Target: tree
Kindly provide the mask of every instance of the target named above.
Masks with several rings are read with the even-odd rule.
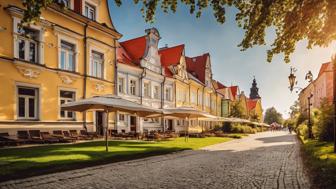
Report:
[[[299,102],[300,101],[296,100],[293,105],[290,106],[290,117],[292,118],[296,116],[296,115],[300,113],[300,109]]]
[[[242,118],[246,118],[246,116],[244,110],[244,109],[241,104],[240,101],[237,101],[233,103],[230,113],[230,117]]]
[[[290,54],[294,52],[297,43],[302,40],[308,40],[307,48],[311,48],[314,46],[320,46],[324,47],[329,45],[332,41],[336,39],[336,26],[333,21],[336,17],[336,0],[243,0],[179,0],[132,0],[136,4],[142,4],[141,11],[146,22],[154,22],[155,16],[158,6],[166,13],[171,12],[176,12],[178,6],[184,5],[189,7],[190,14],[195,14],[197,18],[201,16],[203,10],[207,8],[212,8],[214,16],[219,23],[225,23],[225,18],[226,8],[231,7],[235,7],[238,11],[236,15],[236,23],[245,31],[245,35],[240,44],[238,45],[242,51],[251,48],[256,45],[266,45],[265,37],[267,28],[274,28],[276,35],[274,41],[270,44],[272,48],[267,51],[267,61],[271,62],[275,54],[284,54],[284,60],[286,63],[290,62]],[[60,0],[22,0],[24,5],[27,9],[24,15],[24,21],[29,23],[37,19],[41,13],[41,9],[47,6],[54,1],[63,2]],[[113,0],[118,7],[122,4],[123,0]]]
[[[253,113],[250,115],[250,120],[253,121],[259,122],[260,121],[260,117],[257,115],[259,114]]]
[[[319,108],[320,113],[318,115],[317,121],[315,121],[314,128],[315,131],[314,136],[321,141],[333,141],[334,134],[333,127],[333,114],[334,116],[333,106],[328,103],[327,99],[323,98],[325,99],[322,99],[320,109]]]
[[[278,112],[277,111],[274,107],[273,107],[266,109],[265,115],[264,122],[268,124],[271,124],[275,122],[281,124],[283,121],[282,114]]]

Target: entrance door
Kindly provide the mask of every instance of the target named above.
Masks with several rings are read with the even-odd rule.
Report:
[[[136,132],[136,117],[134,116],[130,116],[130,131],[132,132]]]
[[[104,135],[103,120],[103,112],[101,111],[96,111],[95,116],[96,129],[96,133],[99,135],[103,135],[102,136]]]
[[[169,119],[168,122],[168,126],[167,130],[170,131],[174,130],[173,129],[173,120]]]

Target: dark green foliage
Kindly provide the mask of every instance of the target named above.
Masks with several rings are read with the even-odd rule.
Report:
[[[308,168],[311,175],[311,181],[313,185],[311,188],[319,188],[324,189],[331,188],[335,188],[336,184],[336,155],[333,151],[333,143],[321,142],[314,140],[308,140],[303,145],[304,153],[303,157],[307,168]]]
[[[255,129],[250,126],[242,124],[236,123],[225,123],[223,126],[223,131],[226,133],[241,133],[252,134],[257,132],[257,129]]]
[[[190,14],[194,14],[198,18],[206,8],[212,8],[215,19],[220,23],[225,23],[225,18],[226,8],[231,6],[236,8],[238,11],[236,15],[236,21],[239,26],[244,29],[245,35],[239,45],[243,51],[257,45],[266,45],[266,30],[271,27],[275,29],[276,36],[274,40],[271,44],[271,48],[267,52],[267,61],[271,62],[274,55],[284,53],[284,62],[290,62],[290,54],[294,52],[297,42],[304,40],[308,41],[307,49],[316,46],[320,46],[324,47],[330,44],[336,37],[336,26],[335,22],[336,14],[336,0],[244,0],[179,0],[133,0],[134,3],[142,5],[141,11],[146,22],[154,22],[156,12],[159,6],[165,13],[171,12],[175,13],[178,6],[188,6]],[[32,21],[39,17],[42,8],[45,7],[53,1],[51,0],[22,0],[24,4],[28,8],[23,19],[28,22]],[[122,0],[113,0],[118,7],[125,1]]]
[[[247,117],[244,112],[244,109],[239,101],[235,102],[234,102],[231,109],[230,116],[230,117],[241,118],[247,118]]]
[[[265,115],[264,122],[268,124],[271,124],[275,122],[279,124],[281,124],[283,121],[282,114],[278,112],[277,111],[277,110],[273,107],[266,109]]]
[[[318,115],[318,118],[314,126],[315,133],[314,134],[317,139],[321,141],[333,141],[334,130],[333,121],[333,117],[334,113],[332,105],[328,104],[327,99],[323,99],[321,103],[320,112]]]

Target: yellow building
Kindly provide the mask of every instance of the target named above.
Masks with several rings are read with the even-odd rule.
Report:
[[[249,115],[249,119],[253,121],[262,122],[263,120],[263,111],[261,103],[261,99],[249,99],[247,100],[247,104]]]
[[[79,113],[60,111],[60,105],[77,99],[91,97],[97,95],[114,94],[115,63],[116,57],[115,49],[116,41],[122,36],[115,29],[110,18],[107,0],[66,0],[64,10],[59,4],[53,4],[43,11],[39,22],[30,26],[18,27],[23,15],[22,0],[14,0],[10,1],[0,0],[0,24],[1,28],[0,34],[1,43],[0,48],[0,78],[2,82],[0,93],[2,97],[0,101],[0,132],[8,132],[13,135],[18,130],[40,129],[48,131],[58,129],[82,129],[85,124],[89,131],[102,130],[103,112],[87,112],[85,116]],[[113,114],[111,118],[113,123]]]

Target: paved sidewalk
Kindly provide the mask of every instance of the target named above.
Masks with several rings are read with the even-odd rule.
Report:
[[[83,169],[52,174],[19,180],[9,181],[4,183],[0,183],[0,188],[36,188],[40,189],[47,188],[67,189],[72,188],[143,188],[241,188],[263,188],[267,189],[274,188],[299,188],[303,189],[310,188],[308,179],[304,172],[301,158],[300,157],[299,143],[295,136],[281,131],[276,132],[268,132],[260,133],[241,139],[219,144],[213,145],[197,151],[187,151],[124,162],[115,163]]]

